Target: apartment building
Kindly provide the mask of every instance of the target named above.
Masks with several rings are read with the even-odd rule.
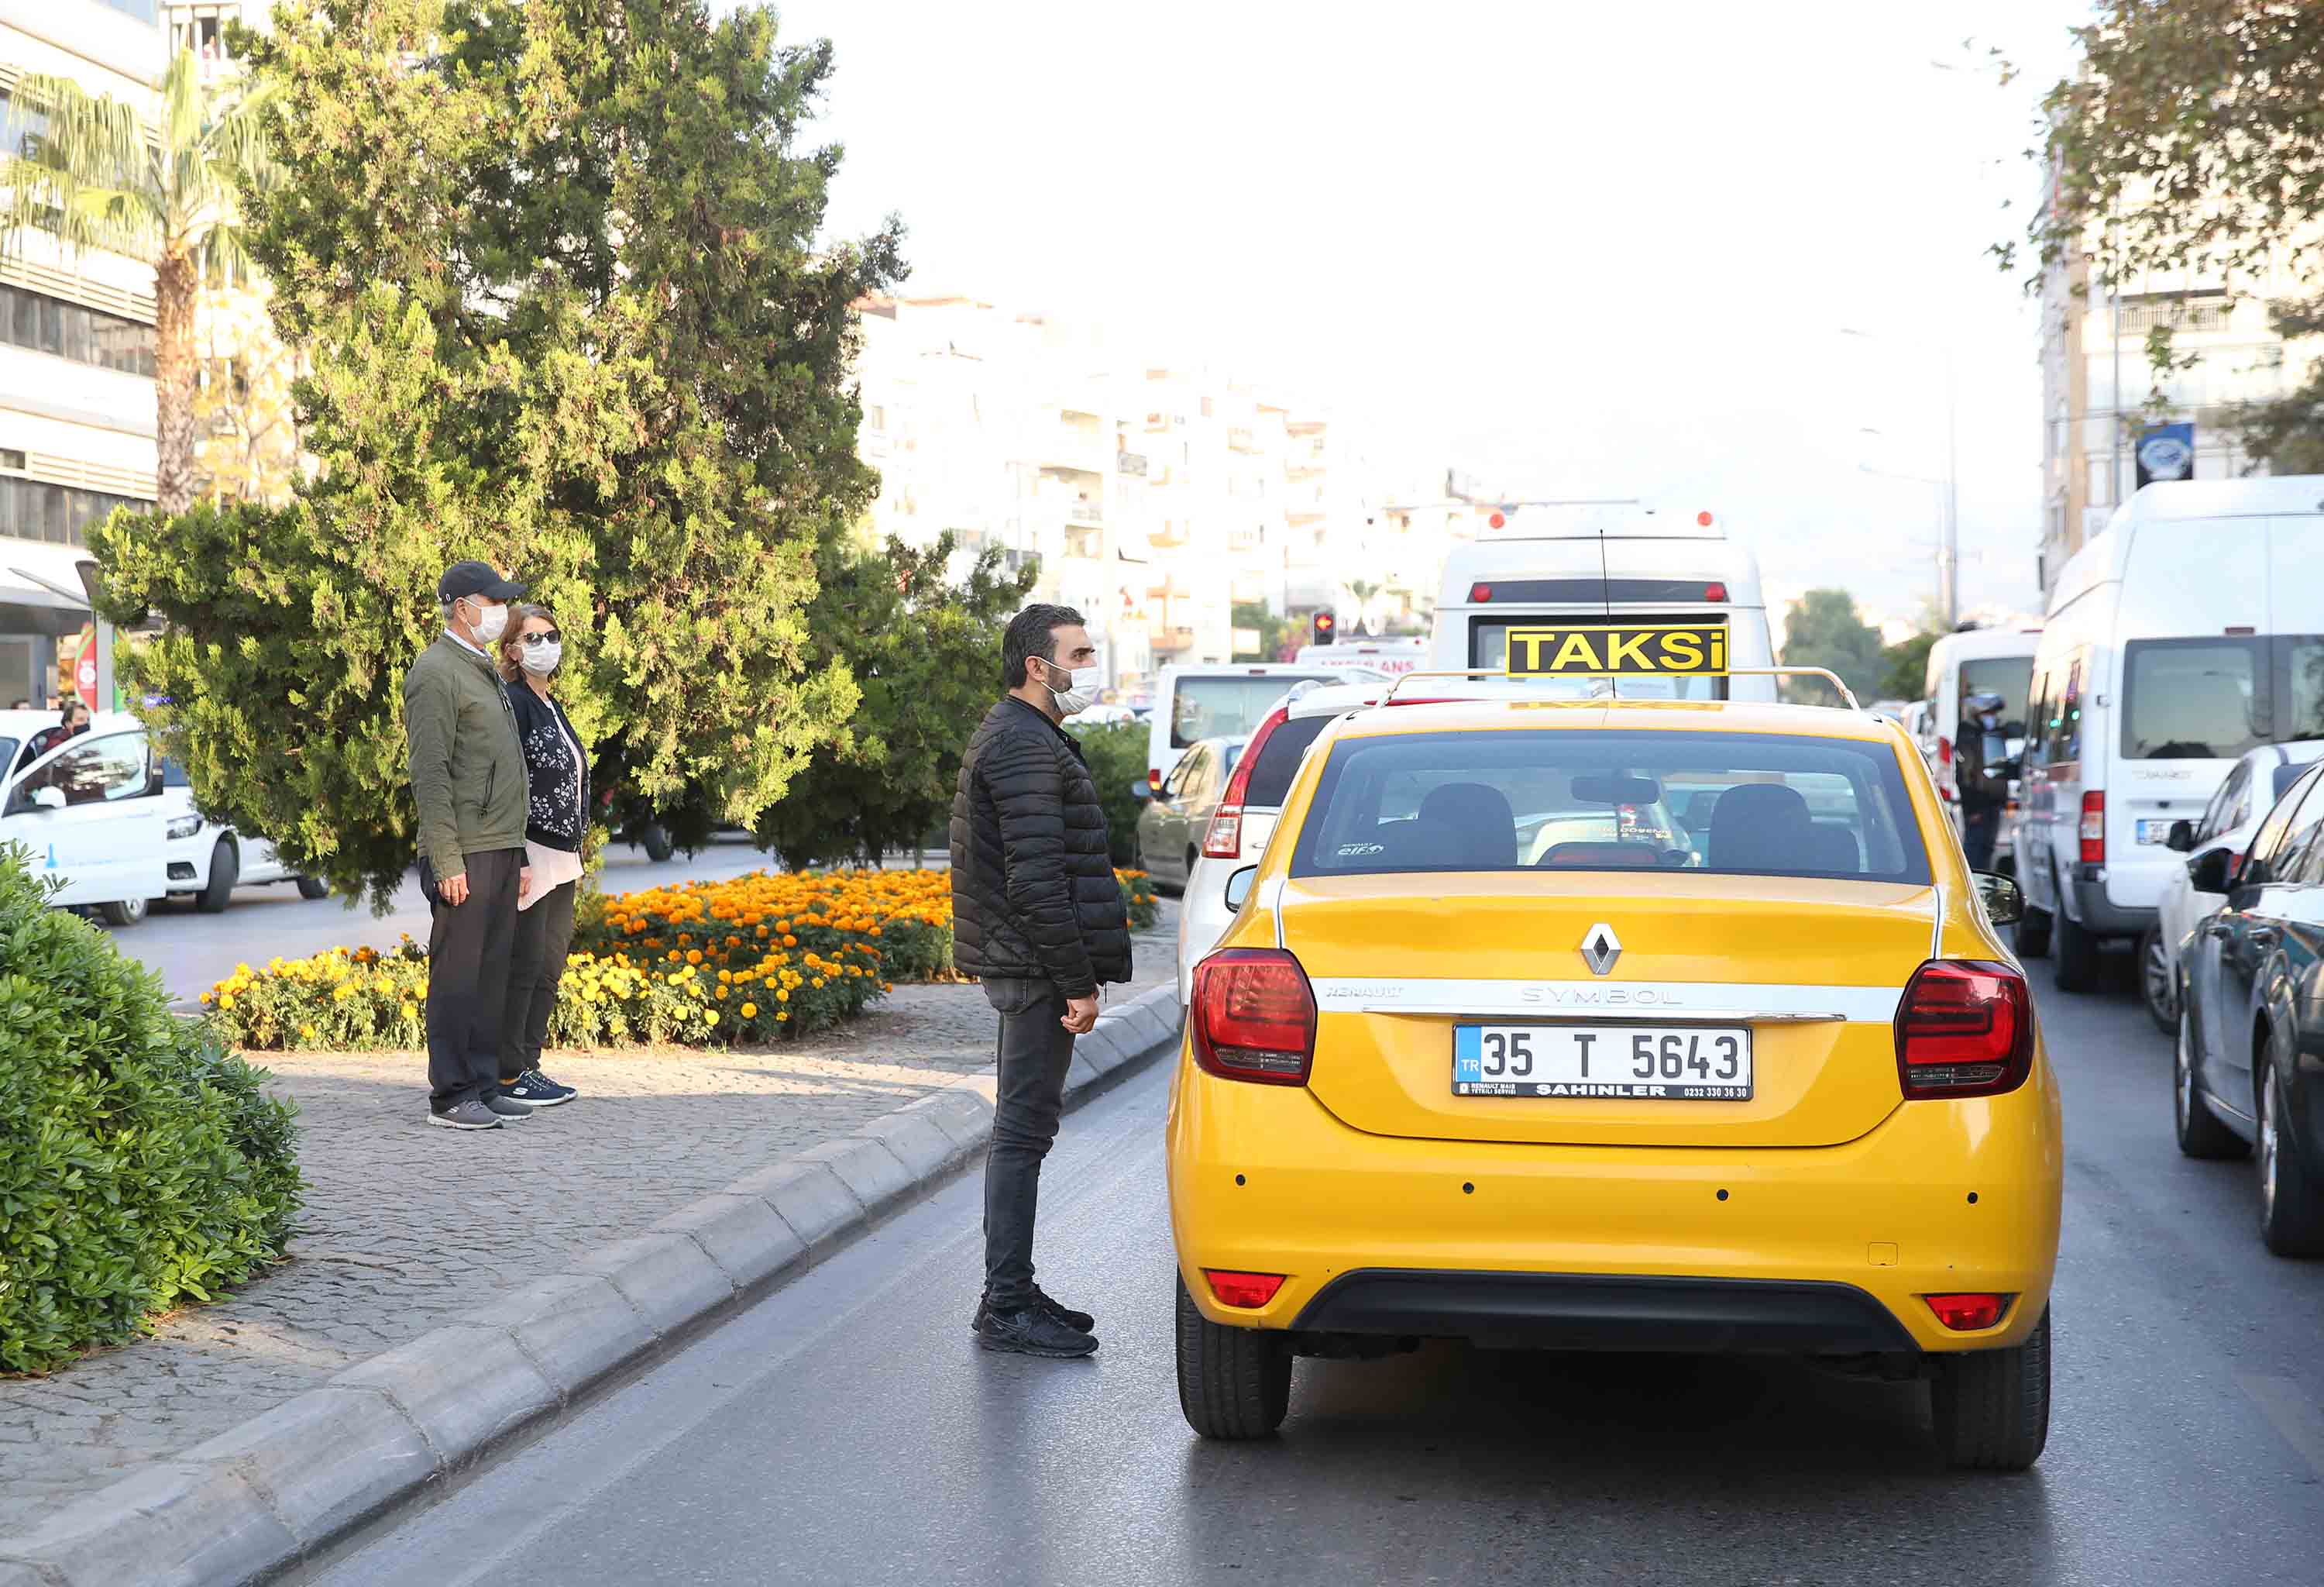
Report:
[[[24,698],[38,706],[77,679],[75,664],[88,643],[90,615],[76,568],[88,529],[119,504],[151,505],[155,491],[154,348],[152,269],[139,261],[102,254],[69,257],[45,235],[30,235],[0,254],[0,708]],[[40,134],[39,118],[16,105],[14,89],[29,74],[70,77],[89,91],[151,104],[164,57],[157,0],[0,0],[0,132],[12,152]]]
[[[2086,257],[2059,262],[2045,275],[2043,292],[2043,518],[2038,567],[2045,596],[2068,558],[2104,530],[2115,509],[2137,488],[2140,438],[2159,424],[2192,424],[2192,478],[2233,478],[2253,468],[2233,432],[2235,405],[2277,397],[2299,387],[2322,349],[2313,338],[2287,345],[2269,325],[2269,302],[2314,294],[2319,284],[2281,267],[2232,280],[2222,271],[2146,273],[2114,291],[2094,281]],[[2157,328],[2172,331],[2173,355],[2190,364],[2160,375],[2150,364],[2147,337]]]

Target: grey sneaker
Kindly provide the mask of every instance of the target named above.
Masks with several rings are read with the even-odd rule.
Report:
[[[478,1105],[484,1107],[503,1122],[512,1123],[522,1121],[530,1119],[534,1110],[530,1106],[507,1097],[496,1089],[485,1093]]]
[[[496,1129],[501,1127],[501,1118],[484,1103],[472,1100],[458,1104],[447,1110],[430,1110],[429,1124],[457,1130],[471,1130]]]

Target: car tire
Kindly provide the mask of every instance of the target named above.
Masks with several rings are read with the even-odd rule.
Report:
[[[2049,913],[2027,905],[2014,927],[2013,946],[2020,960],[2030,960],[2046,957],[2050,950],[2052,918]]]
[[[2179,1010],[2175,1029],[2173,1101],[2175,1132],[2180,1151],[2188,1158],[2212,1160],[2238,1158],[2249,1151],[2246,1144],[2221,1121],[2194,1084],[2191,1016],[2182,987],[2177,999]]]
[[[198,912],[213,914],[222,912],[228,907],[239,874],[238,852],[231,838],[221,837],[213,848],[207,884],[195,901]]]
[[[2297,1127],[2284,1121],[2289,1109],[2281,1071],[2274,1062],[2271,1041],[2259,1056],[2260,1078],[2257,1087],[2260,1185],[2262,1200],[2261,1234],[2268,1250],[2280,1257],[2324,1256],[2324,1181],[2310,1172],[2291,1131]]]
[[[149,900],[142,899],[106,902],[99,907],[102,917],[106,923],[116,927],[124,927],[135,925],[146,918],[150,907]]]
[[[1176,1285],[1176,1351],[1178,1389],[1183,1416],[1195,1433],[1209,1439],[1244,1441],[1273,1435],[1287,1414],[1293,1361],[1287,1338],[1279,1333],[1221,1325],[1201,1315],[1181,1277]]]
[[[2051,1386],[2051,1318],[2046,1308],[2034,1333],[2019,1346],[1939,1356],[1931,1380],[1932,1420],[1937,1440],[1949,1466],[1958,1469],[2021,1472],[2032,1467],[2045,1447],[2050,1415]]]
[[[331,890],[328,882],[318,878],[300,876],[296,879],[297,889],[301,898],[309,900],[317,900],[328,897]]]
[[[2058,989],[2073,994],[2093,991],[2098,980],[2098,938],[2061,909],[2053,919],[2054,941],[2053,981]]]
[[[2149,926],[2138,939],[2137,958],[2143,1002],[2158,1029],[2168,1037],[2178,1032],[2176,970],[2169,962],[2158,923]]]
[[[640,833],[639,841],[652,863],[659,863],[668,862],[675,853],[673,841],[666,827],[657,822],[646,824]]]

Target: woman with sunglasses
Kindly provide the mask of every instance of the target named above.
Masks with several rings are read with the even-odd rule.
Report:
[[[527,764],[530,800],[525,845],[531,882],[519,907],[499,1064],[502,1095],[536,1109],[565,1103],[578,1093],[545,1076],[539,1068],[541,1052],[573,936],[589,792],[589,758],[571,722],[551,694],[550,681],[562,661],[562,634],[549,611],[535,604],[516,604],[500,647],[500,669]]]

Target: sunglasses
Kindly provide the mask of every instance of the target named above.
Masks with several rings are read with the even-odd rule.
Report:
[[[519,636],[520,641],[528,648],[534,648],[544,642],[561,642],[561,630],[552,628],[543,632],[529,632]]]

